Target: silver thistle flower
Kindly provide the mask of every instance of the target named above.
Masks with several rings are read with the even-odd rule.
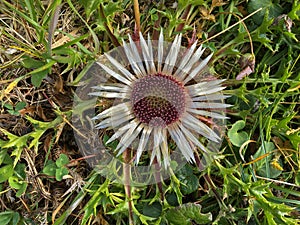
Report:
[[[130,69],[108,54],[104,54],[108,63],[97,62],[107,75],[115,79],[115,82],[107,83],[92,87],[97,90],[89,94],[105,98],[118,99],[118,103],[102,112],[92,119],[101,121],[95,127],[99,129],[112,128],[115,132],[107,143],[119,139],[119,143],[116,149],[119,154],[135,143],[136,155],[134,160],[138,163],[143,152],[151,146],[151,165],[155,158],[166,167],[170,164],[168,141],[172,139],[188,162],[195,162],[194,153],[195,146],[203,152],[207,152],[206,146],[200,141],[199,136],[205,137],[209,141],[218,142],[222,139],[213,129],[199,118],[223,120],[227,118],[221,113],[213,112],[217,109],[224,109],[230,105],[222,103],[225,97],[220,91],[225,88],[220,84],[224,81],[215,79],[211,80],[202,78],[199,83],[194,79],[202,73],[213,54],[202,60],[200,59],[205,49],[201,46],[196,50],[197,41],[188,49],[182,52],[181,43],[181,34],[176,36],[174,41],[166,48],[164,43],[162,31],[157,42],[151,41],[148,34],[147,42],[140,33],[140,42],[134,42],[129,35],[129,44],[123,41],[123,52],[127,59]]]

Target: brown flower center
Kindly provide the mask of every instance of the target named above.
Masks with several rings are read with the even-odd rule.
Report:
[[[159,73],[147,76],[140,79],[134,83],[131,97],[132,109],[136,117],[142,122],[155,127],[164,127],[178,120],[185,110],[186,102],[186,96],[184,87],[181,83],[171,76],[166,75]]]

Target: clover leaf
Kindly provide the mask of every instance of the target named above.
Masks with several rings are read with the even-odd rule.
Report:
[[[238,121],[236,121],[232,126],[230,130],[229,128],[228,135],[228,136],[230,140],[233,145],[239,147],[248,140],[249,140],[249,138],[248,134],[244,131],[240,131],[241,130],[245,127],[245,121],[241,120]],[[238,132],[239,130],[240,132]]]

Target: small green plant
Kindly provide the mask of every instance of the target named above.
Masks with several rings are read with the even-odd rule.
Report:
[[[229,128],[228,135],[228,136],[231,142],[234,146],[240,147],[248,140],[249,140],[248,134],[244,131],[240,131],[245,127],[245,121],[241,120],[238,121],[236,121],[232,126],[230,130]]]
[[[64,154],[61,154],[57,160],[55,162],[51,160],[49,160],[43,170],[43,173],[49,176],[55,177],[57,181],[62,181],[62,180],[69,172],[66,166],[69,162],[68,156]]]
[[[212,221],[212,214],[210,213],[202,213],[201,211],[202,207],[200,204],[188,203],[175,208],[168,210],[166,214],[166,218],[169,223],[176,225],[188,225],[192,224],[192,221],[196,222],[196,224],[210,224]]]
[[[27,188],[28,184],[26,181],[26,175],[25,171],[26,165],[22,163],[18,163],[14,168],[12,158],[10,157],[6,150],[2,150],[0,153],[0,183],[4,183],[4,182],[8,181],[10,187],[16,190],[17,190],[16,195],[16,197],[20,197],[23,193],[24,194]]]
[[[5,211],[0,213],[0,224],[3,225],[16,225],[21,223],[19,223],[20,221],[20,216],[18,212],[10,211]]]
[[[5,103],[4,106],[11,115],[15,115],[16,116],[20,115],[20,112],[19,111],[25,108],[26,104],[25,102],[18,102],[15,106],[11,105],[13,104]]]
[[[21,157],[21,155],[24,149],[24,147],[33,148],[37,153],[40,142],[41,141],[39,141],[43,134],[49,129],[58,126],[61,122],[62,118],[59,116],[54,120],[50,122],[44,122],[33,119],[32,118],[28,116],[27,119],[29,121],[33,124],[35,128],[33,131],[22,136],[18,136],[0,127],[0,131],[4,134],[6,135],[8,140],[4,141],[5,140],[0,140],[1,148],[4,149],[13,149],[13,150],[10,155],[11,156],[15,156],[13,164],[14,168],[16,166]]]
[[[14,169],[14,171],[13,175],[8,178],[9,186],[17,190],[16,195],[16,197],[20,197],[23,193],[24,194],[27,188],[28,184],[26,181],[26,175],[25,171],[26,165],[22,163],[18,163]]]
[[[176,173],[176,176],[180,182],[180,189],[182,193],[183,194],[185,195],[190,194],[194,192],[198,189],[199,185],[199,180],[197,176],[195,175],[194,175],[192,167],[188,164],[185,165],[185,166]]]
[[[24,56],[22,62],[24,67],[28,69],[32,69],[32,72],[29,72],[32,74],[31,79],[32,84],[36,87],[39,87],[41,84],[43,79],[50,73],[51,69],[55,62],[54,60],[45,60],[45,62],[42,61],[44,60],[37,60],[32,58],[28,56]]]

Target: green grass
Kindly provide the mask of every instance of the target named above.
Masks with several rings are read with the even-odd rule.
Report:
[[[15,1],[1,0],[0,5],[0,159],[0,224],[129,224],[128,201],[133,203],[133,219],[136,224],[297,224],[300,219],[300,65],[300,1],[285,1],[257,0],[205,1],[179,0],[177,5],[172,1],[139,1],[140,15],[140,29],[143,34],[150,33],[155,39],[161,27],[167,40],[172,41],[177,33],[183,33],[184,45],[188,45],[194,29],[197,40],[215,54],[209,66],[216,77],[227,80],[225,93],[232,96],[225,101],[233,105],[227,112],[229,118],[221,151],[212,164],[200,173],[195,165],[188,165],[160,185],[151,185],[131,189],[132,196],[129,200],[123,186],[103,176],[86,163],[76,144],[73,132],[79,132],[72,124],[73,103],[74,93],[87,69],[98,57],[128,39],[127,34],[134,34],[135,19],[133,1],[55,0],[48,3],[38,0],[23,0]],[[89,106],[83,104],[79,114]],[[246,16],[262,8],[244,21]]]

